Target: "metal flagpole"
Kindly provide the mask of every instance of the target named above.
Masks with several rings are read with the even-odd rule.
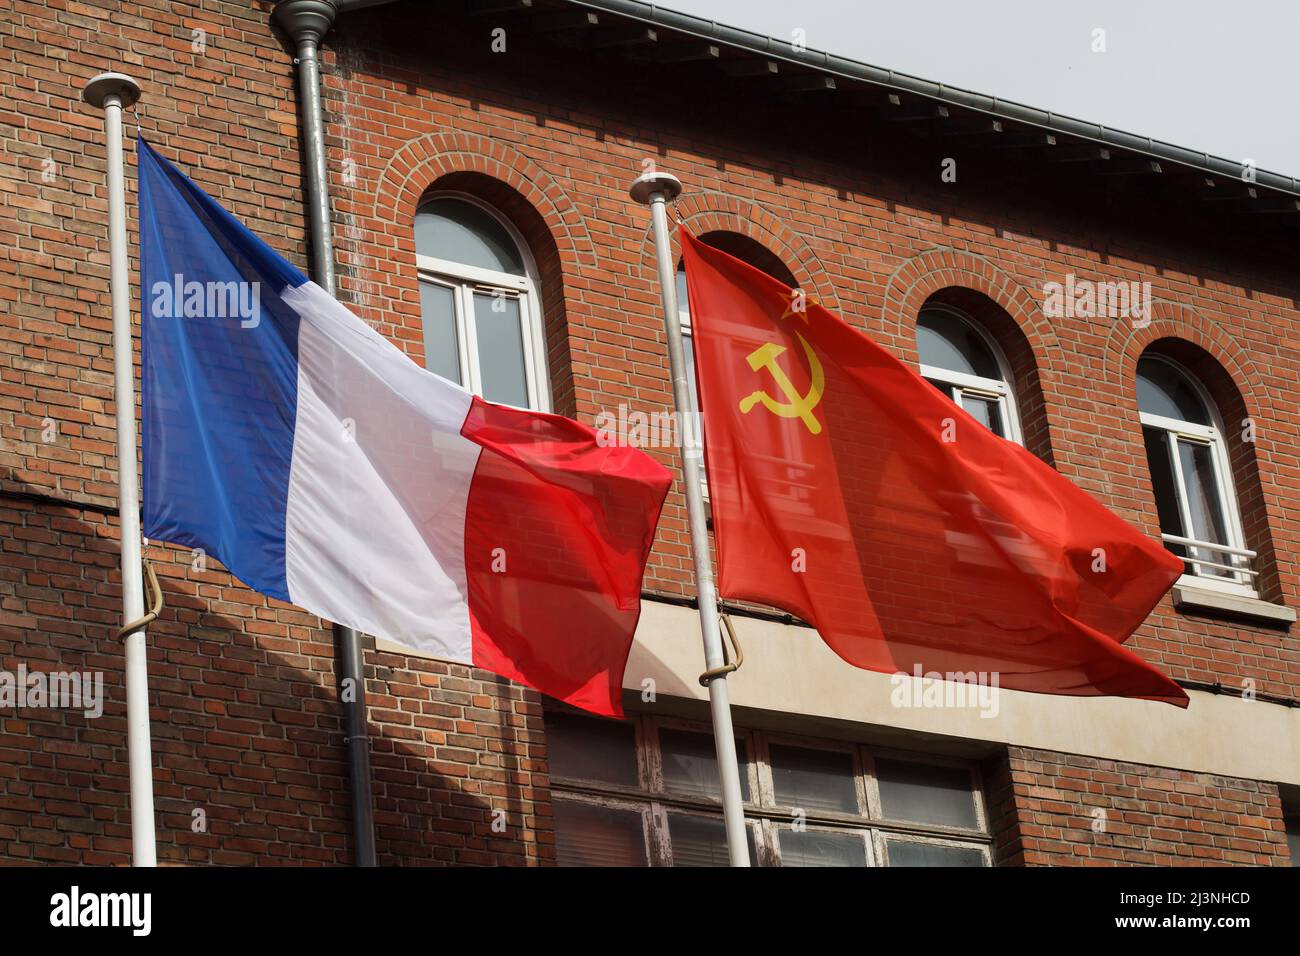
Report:
[[[109,72],[93,77],[82,90],[86,103],[104,110],[107,147],[107,173],[111,272],[112,338],[114,365],[124,631],[145,617],[142,574],[142,548],[138,481],[133,356],[130,302],[129,263],[126,231],[121,113],[139,99],[140,86],[127,75]],[[151,743],[147,681],[146,633],[143,626],[136,626],[124,637],[131,823],[134,866],[156,867]]]
[[[695,419],[689,393],[684,347],[676,294],[676,276],[670,248],[666,203],[681,194],[681,182],[669,173],[651,172],[636,179],[629,190],[633,200],[650,207],[669,354],[674,400],[680,427],[685,491],[706,666],[711,673],[708,688],[720,777],[730,865],[745,867],[750,866],[738,764],[725,671],[719,672],[725,662],[719,624],[719,618],[701,484],[701,451],[699,429],[685,425]]]

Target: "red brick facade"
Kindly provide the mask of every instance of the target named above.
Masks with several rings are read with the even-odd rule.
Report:
[[[471,191],[498,208],[523,233],[539,266],[555,410],[587,420],[622,403],[650,413],[671,402],[646,215],[625,190],[650,161],[687,184],[674,213],[697,234],[720,229],[751,237],[779,258],[808,292],[911,362],[917,309],[934,295],[983,313],[1016,370],[1028,447],[1139,528],[1159,530],[1135,404],[1134,369],[1144,347],[1169,338],[1212,390],[1227,422],[1254,421],[1254,444],[1228,436],[1247,535],[1260,554],[1264,597],[1300,605],[1300,352],[1300,292],[1277,247],[1182,215],[1181,200],[1127,188],[1107,198],[1047,165],[1002,169],[982,156],[958,156],[958,183],[939,181],[941,149],[856,120],[817,100],[793,103],[694,65],[669,73],[508,26],[506,54],[488,52],[493,17],[472,20],[406,3],[342,17],[324,44],[326,130],[341,298],[419,360],[423,358],[412,222],[418,199],[432,187]],[[145,136],[274,247],[306,269],[307,242],[292,56],[265,3],[0,3],[4,82],[0,208],[0,546],[0,665],[103,670],[111,698],[103,718],[0,711],[0,862],[126,863],[129,852],[121,650],[111,637],[118,618],[108,273],[101,117],[78,100],[86,78],[105,69],[129,70],[145,88],[138,119]],[[160,861],[171,863],[349,863],[347,773],[330,635],[312,616],[244,589],[218,568],[193,569],[189,553],[154,545],[168,605],[149,637]],[[555,857],[540,696],[468,668],[373,651],[367,655],[378,849],[381,863],[545,864]],[[1012,748],[988,782],[1000,863],[1267,863],[1287,860],[1277,785]],[[1300,698],[1300,655],[1288,631],[1179,613],[1166,598],[1130,645],[1177,679]],[[1149,280],[1157,306],[1148,328],[1110,319],[1049,319],[1042,309],[1042,287],[1069,274],[1096,280]],[[692,593],[684,505],[675,489],[665,510],[646,588],[672,596]],[[1091,807],[1112,806],[1103,833],[1092,832]]]
[[[1010,748],[1009,765],[1019,840],[1007,846],[1006,858],[1025,865],[1162,865],[1290,865],[1290,860],[1281,827],[1282,811],[1277,785],[1021,748]]]

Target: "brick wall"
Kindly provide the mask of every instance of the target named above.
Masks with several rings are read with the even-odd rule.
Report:
[[[1068,169],[958,155],[958,184],[939,183],[941,148],[811,99],[790,100],[702,65],[671,68],[585,52],[574,38],[508,27],[508,53],[489,52],[492,17],[472,21],[411,2],[344,17],[325,43],[325,110],[341,294],[363,317],[422,359],[411,221],[420,196],[433,185],[477,192],[512,218],[539,261],[556,410],[588,420],[622,402],[649,413],[670,402],[646,213],[626,198],[626,186],[651,160],[687,183],[675,213],[694,231],[738,231],[778,255],[803,287],[910,361],[916,312],[933,295],[956,297],[993,315],[1023,382],[1031,448],[1121,515],[1155,534],[1157,525],[1134,403],[1133,370],[1142,348],[1161,337],[1186,339],[1223,373],[1224,410],[1255,419],[1257,442],[1232,446],[1254,545],[1266,555],[1266,594],[1292,605],[1300,602],[1297,403],[1300,294],[1281,246],[1207,220],[1182,191],[1165,200],[1114,180],[1105,188],[1066,178]],[[0,230],[13,239],[0,249],[0,493],[0,664],[103,668],[112,697],[106,716],[93,724],[70,714],[0,715],[0,860],[128,860],[121,650],[110,638],[118,607],[112,516],[30,499],[35,494],[109,507],[114,495],[107,247],[101,116],[78,102],[85,79],[107,68],[127,69],[143,84],[142,132],[276,249],[308,267],[291,56],[262,2],[39,4],[1,0]],[[313,617],[247,591],[217,567],[195,571],[188,554],[155,545],[169,605],[149,639],[161,859],[174,862],[347,862],[349,855],[346,771],[330,636]],[[552,858],[539,697],[480,672],[388,653],[368,655],[379,855],[386,862],[544,862]],[[1295,697],[1300,690],[1300,657],[1286,632],[1178,614],[1166,600],[1131,645],[1174,676]],[[1044,282],[1079,278],[1150,280],[1159,308],[1148,329],[1108,320],[1048,320],[1040,307]],[[683,501],[674,490],[660,528],[647,587],[672,595],[691,592]],[[1028,783],[1014,787],[1026,862],[1056,860],[1051,837],[1030,833]],[[1026,758],[1008,774],[1071,780],[1056,763]],[[206,807],[209,834],[191,833],[192,810]],[[1211,842],[1205,852],[1265,855]],[[1266,792],[1189,780],[1215,792]],[[1164,771],[1132,769],[1126,775],[1161,782]],[[506,832],[493,832],[493,810],[505,810]]]
[[[3,0],[0,4],[0,115],[0,228],[7,240],[0,255],[0,670],[101,670],[108,702],[100,719],[57,710],[0,711],[0,861],[125,864],[130,858],[122,652],[111,636],[119,621],[110,319],[102,115],[79,102],[87,78],[108,68],[129,71],[145,89],[138,111],[143,133],[261,236],[303,268],[308,266],[291,55],[269,24],[270,4],[76,3],[50,5]],[[330,632],[314,617],[241,587],[215,562],[195,571],[190,553],[156,545],[150,548],[168,604],[148,636],[160,863],[350,863],[347,767]],[[373,650],[367,658],[377,845],[380,863],[535,863],[552,858],[539,697],[483,672]],[[131,246],[137,244],[133,171],[127,174]],[[205,814],[206,832],[194,832],[195,809]],[[62,508],[41,496],[90,505]],[[195,49],[195,29],[203,30],[203,51]]]
[[[1275,784],[1021,748],[1008,748],[1004,779],[1009,779],[1016,828],[997,840],[998,849],[1008,848],[1004,862],[1033,866],[1204,865],[1290,866],[1279,790]]]
[[[309,614],[239,586],[222,569],[195,571],[188,554],[153,546],[150,550],[168,605],[149,632],[149,667],[159,861],[165,864],[350,863],[350,808],[342,720],[334,689],[332,636]],[[102,672],[106,699],[103,716],[90,720],[80,711],[38,709],[0,710],[0,861],[120,865],[130,860],[123,656],[112,635],[120,614],[116,521],[96,512],[0,499],[0,670]],[[381,864],[523,864],[552,858],[539,698],[535,693],[463,667],[371,651],[367,669],[377,847]]]

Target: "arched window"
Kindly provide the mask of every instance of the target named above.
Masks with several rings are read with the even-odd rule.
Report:
[[[1219,413],[1205,388],[1181,366],[1163,355],[1149,354],[1139,360],[1137,372],[1137,396],[1143,435],[1163,539],[1167,548],[1186,560],[1186,574],[1197,577],[1197,584],[1251,596],[1255,595],[1250,559],[1256,555],[1245,548],[1240,517]]]
[[[512,226],[489,207],[466,193],[437,193],[422,203],[415,217],[416,256],[419,275],[426,367],[495,403],[549,411],[549,393],[535,268],[524,242]]]
[[[957,309],[944,305],[927,305],[921,310],[916,323],[917,349],[922,376],[995,434],[1019,443],[1023,441],[1009,367],[997,345],[983,328]]]

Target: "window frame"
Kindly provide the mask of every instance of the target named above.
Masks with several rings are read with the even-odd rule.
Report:
[[[1284,836],[1290,855],[1290,867],[1300,867],[1300,825],[1300,805],[1292,806],[1289,802],[1284,802],[1283,809]],[[1292,849],[1293,842],[1296,847]]]
[[[647,817],[653,813],[653,805],[647,805],[642,801],[629,797],[596,795],[582,791],[565,791],[565,799],[572,803],[598,807],[605,809],[637,813],[642,819],[642,834],[645,853],[646,867],[655,867],[656,849],[654,843],[658,828],[647,824]]]
[[[688,412],[692,417],[692,427],[699,426],[699,470],[701,493],[706,506],[709,501],[709,494],[707,470],[707,460],[704,452],[703,435],[703,411],[699,391],[698,371],[694,358],[694,345],[689,302],[684,286],[676,296],[679,326],[683,340],[683,354],[690,368],[686,369],[689,395],[694,406]],[[678,275],[685,276],[684,259],[679,256],[677,268],[674,277],[675,284]],[[679,419],[678,424],[684,441],[686,422]],[[694,390],[689,387],[691,382],[695,383]]]
[[[800,819],[807,830],[858,834],[864,841],[867,866],[887,866],[887,838],[980,850],[986,866],[993,866],[992,837],[979,764],[972,760],[875,746],[851,740],[813,737],[803,734],[750,728],[735,728],[741,765],[748,773],[749,799],[744,803],[745,824],[755,843],[756,865],[781,866],[780,833]],[[592,803],[618,809],[641,810],[651,867],[673,866],[669,829],[668,814],[684,814],[722,820],[721,797],[668,792],[662,773],[661,729],[685,731],[712,738],[710,726],[690,719],[631,713],[640,789],[583,778],[551,776],[553,799]],[[965,769],[969,772],[976,827],[968,828],[884,818],[875,767],[877,759]],[[770,749],[772,745],[849,754],[859,812],[855,813],[777,805]],[[547,714],[582,720],[596,719],[548,709]],[[793,811],[803,810],[801,819]]]
[[[1016,385],[1009,363],[994,337],[977,321],[960,309],[943,303],[931,303],[921,307],[915,324],[918,328],[926,312],[942,312],[956,319],[973,331],[989,350],[1002,377],[1001,381],[949,370],[920,363],[918,345],[918,366],[921,376],[929,381],[938,380],[948,387],[947,395],[958,407],[963,409],[962,396],[968,393],[975,397],[996,401],[1006,434],[1002,438],[1024,446],[1023,432],[1018,407]]]
[[[451,199],[468,203],[485,212],[505,230],[515,245],[524,266],[525,276],[519,276],[416,253],[417,281],[449,288],[453,294],[461,387],[482,397],[482,375],[478,349],[477,321],[474,309],[474,294],[501,292],[519,301],[526,392],[530,410],[550,412],[552,408],[544,324],[536,263],[528,244],[517,228],[496,209],[473,194],[454,190],[437,190],[422,197],[416,213],[432,202],[441,199]],[[421,332],[424,333],[424,315],[421,311]]]
[[[808,823],[802,832],[829,833],[838,835],[851,834],[859,838],[864,846],[865,868],[876,868],[885,865],[884,860],[879,851],[879,839],[877,831],[870,829],[861,830],[855,828],[831,827],[815,823]],[[782,851],[780,844],[781,834],[792,831],[793,827],[785,821],[769,820],[765,818],[767,847],[770,860],[762,865],[784,867]]]
[[[985,867],[992,867],[991,846],[987,845],[977,847],[970,843],[918,834],[875,832],[875,837],[877,842],[876,853],[880,861],[879,865],[887,868],[890,866],[888,854],[889,842],[924,844],[961,849],[975,849],[983,855]]]
[[[1247,549],[1230,459],[1228,455],[1222,418],[1216,404],[1200,380],[1179,362],[1160,353],[1151,352],[1140,356],[1139,361],[1148,360],[1161,362],[1171,367],[1193,390],[1207,411],[1212,424],[1207,426],[1146,412],[1138,406],[1140,427],[1157,429],[1168,434],[1170,465],[1174,479],[1177,509],[1185,531],[1190,532],[1192,524],[1178,443],[1182,441],[1208,447],[1225,534],[1226,557],[1235,554],[1245,559],[1245,568],[1238,569],[1231,579],[1184,570],[1178,581],[1180,585],[1204,588],[1256,599],[1259,591],[1251,584],[1254,575],[1247,572],[1256,553]],[[1178,555],[1193,569],[1208,562],[1200,562]],[[1216,552],[1214,564],[1229,564],[1230,560],[1219,560]],[[1161,531],[1162,542],[1169,543],[1170,536]],[[1156,501],[1154,481],[1152,481],[1152,500]],[[1200,547],[1205,550],[1213,542],[1204,542]],[[1184,546],[1190,553],[1191,546]]]

